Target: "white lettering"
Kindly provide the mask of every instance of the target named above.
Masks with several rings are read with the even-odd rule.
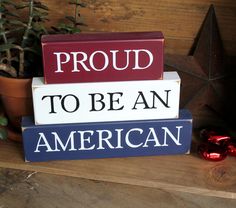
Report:
[[[89,130],[87,131],[78,131],[78,132],[80,135],[80,146],[79,150],[93,150],[95,148],[95,144],[89,147],[85,147],[85,142],[88,142],[90,145],[91,141],[91,139],[90,141],[92,135],[94,134],[94,131],[90,130],[92,131]],[[90,135],[86,138],[85,139],[85,134],[89,134]]]
[[[121,133],[123,130],[124,129],[115,129],[115,130],[117,133],[117,146],[114,148],[118,149],[119,147],[119,149],[123,148],[122,144],[121,143],[122,136]]]
[[[92,53],[89,59],[90,66],[96,71],[102,71],[107,68],[108,64],[109,64],[109,60],[107,54],[105,52],[101,51],[96,51]],[[104,58],[104,66],[101,68],[100,69],[95,67],[94,64],[94,60],[93,60],[95,55],[97,54],[102,54]]]
[[[95,132],[98,132],[99,145],[97,149],[105,149],[103,146],[103,141],[107,144],[109,148],[114,149],[114,148],[110,142],[109,143],[109,139],[113,138],[112,137],[112,135],[111,131],[107,130],[98,130]],[[106,136],[103,135],[107,134],[106,135]]]
[[[133,50],[135,53],[135,65],[133,69],[136,69],[134,70],[139,69],[137,70],[141,69],[145,69],[149,67],[153,62],[153,55],[149,50],[143,49],[139,49],[141,50]],[[141,67],[139,64],[139,56],[140,52],[142,52],[147,53],[147,54],[149,58],[149,63],[145,66]]]
[[[116,70],[122,70],[126,69],[129,65],[129,59],[130,55],[128,54],[132,51],[130,50],[124,50],[124,51],[126,54],[126,64],[123,68],[121,67],[118,68],[117,63],[117,52],[120,52],[117,50],[113,50],[109,51],[112,53],[113,64],[113,68]]]
[[[36,152],[40,152],[39,147],[45,147],[47,148],[46,152],[53,152],[53,151],[48,142],[44,134],[45,133],[39,133],[40,137],[39,137],[37,145],[35,151],[34,149],[35,154]]]
[[[90,69],[86,66],[84,62],[87,60],[87,54],[83,52],[71,52],[71,53],[73,56],[73,68],[72,72],[80,72],[80,70],[78,68],[78,63],[82,66],[85,71],[90,71]],[[82,59],[81,60],[77,60],[78,56],[78,54],[82,55]]]
[[[57,63],[57,70],[55,71],[56,73],[61,72],[63,72],[62,67],[61,65],[69,62],[70,58],[70,55],[68,53],[64,52],[53,52],[55,53],[52,53],[56,55]],[[65,59],[64,61],[60,60],[62,59],[62,55],[63,55]]]
[[[57,69],[56,67],[55,73],[59,73],[64,72],[63,68],[62,67],[63,65],[69,63],[71,60],[71,66],[73,63],[73,68],[71,72],[80,72],[80,69],[78,65],[80,65],[84,71],[91,71],[90,67],[91,68],[95,71],[101,71],[105,70],[108,66],[110,62],[114,70],[120,71],[124,70],[128,68],[131,62],[134,66],[130,66],[130,69],[137,70],[147,69],[153,63],[154,57],[151,51],[144,49],[136,49],[132,50],[128,49],[123,51],[115,50],[110,50],[111,56],[111,60],[108,59],[110,55],[103,51],[94,51],[89,57],[87,53],[86,53],[82,51],[68,52],[70,53],[64,52],[55,52],[52,54],[56,55],[56,63]],[[141,60],[147,60],[147,63],[143,66],[141,66],[140,61]],[[126,58],[123,58],[123,56],[119,58],[119,54],[122,54],[120,53],[125,53]],[[118,59],[119,59],[123,66],[118,65]],[[94,61],[94,60],[96,56],[101,56],[95,60],[97,61]],[[96,64],[95,63],[99,64],[99,67],[94,65]],[[129,59],[133,58],[134,60],[132,61]]]
[[[154,147],[158,146],[162,146],[161,145],[159,142],[158,138],[154,129],[155,128],[149,128],[149,130],[150,130],[145,142],[143,146],[144,147],[148,147],[147,143],[151,141],[154,141],[155,143]]]
[[[178,130],[177,134],[177,138],[175,137],[174,136],[169,130],[167,127],[163,127],[161,128],[165,131],[164,134],[164,144],[161,146],[168,146],[167,141],[167,134],[168,134],[170,138],[174,141],[176,145],[183,145],[179,142],[180,138],[180,129],[184,127],[182,126],[176,126],[176,127]]]
[[[56,132],[52,132],[52,135],[54,135],[55,146],[55,150],[52,151],[60,151],[60,149],[58,149],[58,143],[59,145],[63,151],[66,151],[69,143],[70,143],[70,149],[67,151],[76,151],[75,147],[74,146],[74,134],[77,132],[75,131],[71,131],[71,132],[67,140],[65,145],[64,145]]]
[[[139,128],[132,128],[134,129],[130,129],[126,134],[125,139],[127,145],[132,148],[137,148],[143,145],[143,143],[138,144],[136,145],[131,143],[130,140],[130,134],[134,132],[139,132],[141,135],[143,132],[143,130]],[[135,139],[137,138],[133,139],[133,140],[137,140]]]

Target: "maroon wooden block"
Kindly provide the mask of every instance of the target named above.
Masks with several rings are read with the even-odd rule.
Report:
[[[45,83],[65,83],[88,82],[113,81],[144,80],[151,80],[162,79],[163,73],[163,54],[164,38],[162,32],[131,32],[127,33],[95,33],[87,34],[83,33],[79,34],[49,35],[42,36],[42,43],[44,70]]]

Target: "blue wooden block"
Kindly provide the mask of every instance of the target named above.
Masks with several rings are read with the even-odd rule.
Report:
[[[38,161],[61,160],[89,159],[102,158],[124,157],[162,155],[183,154],[188,153],[190,149],[191,138],[192,134],[192,118],[191,113],[187,110],[180,110],[180,115],[178,119],[141,120],[137,121],[105,122],[70,124],[44,125],[35,125],[32,117],[23,117],[22,124],[22,129],[25,157],[25,161]]]

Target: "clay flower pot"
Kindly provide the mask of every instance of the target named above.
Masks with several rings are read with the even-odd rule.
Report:
[[[3,109],[8,118],[9,122],[9,139],[15,140],[17,141],[21,141],[21,120],[22,116],[30,115],[34,115],[33,114],[32,93],[31,88],[32,79],[23,79],[9,78],[0,76],[0,93],[2,105],[3,105]]]

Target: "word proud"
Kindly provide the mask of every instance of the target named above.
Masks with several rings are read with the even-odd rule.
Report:
[[[70,70],[71,61],[73,66],[71,70],[72,73],[79,72],[82,70],[89,72],[92,70],[99,72],[106,70],[108,68],[120,71],[129,68],[133,70],[142,70],[146,69],[152,65],[154,57],[152,53],[148,50],[142,49],[136,50],[126,50],[122,51],[116,50],[110,50],[108,54],[103,51],[95,51],[90,55],[82,51],[72,52],[67,53],[65,52],[56,52],[52,53],[56,56],[56,62],[57,62],[56,66],[55,73],[62,73],[66,70]],[[146,60],[147,58],[147,62],[143,67],[140,63],[142,58]],[[119,55],[122,62],[123,66],[118,66],[118,59]],[[124,59],[120,57],[122,57],[121,53],[123,53]],[[96,66],[100,64],[102,66]],[[130,61],[133,65],[131,66]],[[61,67],[64,66],[64,68]],[[132,60],[133,57],[133,62]]]
[[[161,32],[134,32],[132,33],[102,33],[84,34],[62,35],[47,35],[42,37],[42,43],[45,83],[51,84],[56,83],[101,82],[104,81],[118,81],[141,80],[154,80],[163,78],[163,56],[164,38]]]

